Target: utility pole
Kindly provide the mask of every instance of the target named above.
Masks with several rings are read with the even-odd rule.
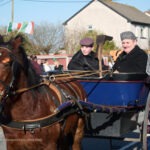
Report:
[[[13,23],[14,19],[14,0],[12,0],[12,5],[11,16],[11,20]]]

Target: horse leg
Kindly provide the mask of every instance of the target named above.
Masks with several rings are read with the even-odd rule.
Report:
[[[83,118],[79,118],[76,131],[74,137],[72,148],[72,150],[81,150],[81,145],[83,144],[81,144],[84,134],[84,129],[85,125],[84,127],[84,122]]]

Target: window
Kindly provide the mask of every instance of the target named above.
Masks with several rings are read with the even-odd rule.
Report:
[[[92,25],[89,25],[88,27],[88,31],[92,31],[93,29]]]
[[[144,32],[143,34],[144,30],[143,32],[144,29],[142,27],[140,31],[141,37],[141,38],[144,37]]]
[[[146,28],[142,26],[141,25],[140,32],[140,38],[145,39],[147,36],[146,32]]]

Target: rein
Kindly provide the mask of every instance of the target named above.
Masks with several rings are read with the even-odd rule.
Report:
[[[35,88],[43,85],[47,85],[47,83],[44,83],[42,82],[36,85],[31,86],[31,87],[19,89],[15,91],[12,92],[13,96],[14,95],[25,92],[27,91]]]
[[[68,72],[69,73],[57,74],[51,75],[49,78],[50,81],[61,80],[66,79],[64,80],[69,79],[77,79],[83,77],[88,77],[89,76],[98,74],[100,72],[97,70],[95,71],[82,71],[70,73]],[[101,73],[110,73],[113,71],[109,70],[103,70],[105,71],[101,71]],[[46,76],[41,76],[44,77]],[[101,78],[103,77],[98,77]],[[47,75],[46,77],[48,77]]]

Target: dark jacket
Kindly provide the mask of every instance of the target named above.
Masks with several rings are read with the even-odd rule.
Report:
[[[146,67],[148,56],[144,51],[137,46],[135,46],[135,48],[129,53],[128,54],[124,52],[121,53],[117,59],[113,67],[114,72],[116,70],[120,72],[138,72],[145,73],[146,71]]]
[[[83,55],[81,50],[79,50],[72,58],[68,65],[68,70],[98,70],[99,68],[99,62],[97,57],[96,56],[95,52],[91,51],[91,53],[90,54],[85,56],[86,55]],[[105,67],[103,64],[103,69],[105,69]]]
[[[55,65],[54,70],[62,71],[63,69],[63,65],[58,65],[60,66],[56,66]]]

